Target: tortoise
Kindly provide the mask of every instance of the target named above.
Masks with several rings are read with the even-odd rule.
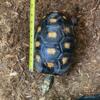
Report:
[[[37,71],[40,72],[48,74],[57,75],[61,75],[67,71],[70,67],[72,63],[73,54],[74,42],[74,37],[73,33],[74,23],[71,19],[67,19],[64,15],[63,13],[57,12],[52,12],[48,14],[46,15],[48,16],[44,16],[43,19],[37,29],[35,36],[35,66]]]

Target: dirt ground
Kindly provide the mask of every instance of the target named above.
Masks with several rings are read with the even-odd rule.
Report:
[[[41,96],[40,87],[41,84],[43,80],[44,75],[34,72],[32,73],[28,71],[28,61],[29,41],[29,0],[0,0],[0,100],[74,100],[79,97],[83,95],[88,95],[92,94],[93,95],[97,93],[100,93],[100,0],[36,0],[36,28],[43,16],[52,11],[56,10],[62,12],[67,16],[76,16],[78,20],[78,24],[75,28],[75,34],[74,34],[76,39],[75,52],[74,58],[75,61],[71,69],[70,69],[68,75],[67,73],[62,76],[57,76],[56,75],[54,84],[51,90],[43,97]]]

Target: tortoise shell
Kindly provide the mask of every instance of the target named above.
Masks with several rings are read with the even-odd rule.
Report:
[[[73,28],[74,24],[72,23],[71,19],[67,19],[62,13],[56,12],[52,12],[47,15],[48,16],[43,17],[43,19],[40,24],[40,25],[37,29],[35,36],[35,66],[37,71],[40,72],[50,74],[54,74],[58,75],[62,74],[68,70],[72,63],[73,51],[74,41],[73,32]]]

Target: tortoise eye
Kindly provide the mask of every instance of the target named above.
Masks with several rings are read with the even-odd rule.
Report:
[[[40,42],[38,41],[36,41],[35,46],[38,48],[40,46]]]
[[[50,62],[48,62],[47,65],[47,67],[51,68],[54,67],[54,63]]]
[[[68,62],[68,58],[67,57],[63,57],[62,60],[62,64],[66,64]]]
[[[37,32],[40,32],[41,31],[41,27],[39,26],[37,30]]]
[[[70,43],[66,42],[64,44],[64,48],[67,49],[68,48],[69,50],[70,46]]]
[[[47,50],[48,54],[53,55],[56,53],[56,49],[54,48],[48,48]]]
[[[57,37],[57,33],[55,32],[49,32],[48,35],[49,38],[56,38]]]
[[[52,23],[56,23],[57,21],[57,19],[56,18],[53,18],[49,19],[49,22]]]

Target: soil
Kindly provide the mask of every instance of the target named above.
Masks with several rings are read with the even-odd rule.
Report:
[[[75,27],[75,32],[74,34],[76,39],[75,50],[74,61],[75,61],[69,72],[65,74],[62,76],[55,76],[55,81],[52,88],[45,96],[42,96],[40,91],[40,87],[42,82],[45,75],[35,72],[29,72],[28,69],[28,64],[29,52],[28,54],[29,48],[29,0],[0,0],[0,100],[74,100],[79,97],[83,95],[92,95],[100,93],[100,0],[36,0],[36,24],[35,22],[36,28],[43,16],[52,11],[58,11],[62,12],[66,15],[64,16],[70,17],[74,16],[78,19],[77,24]]]

